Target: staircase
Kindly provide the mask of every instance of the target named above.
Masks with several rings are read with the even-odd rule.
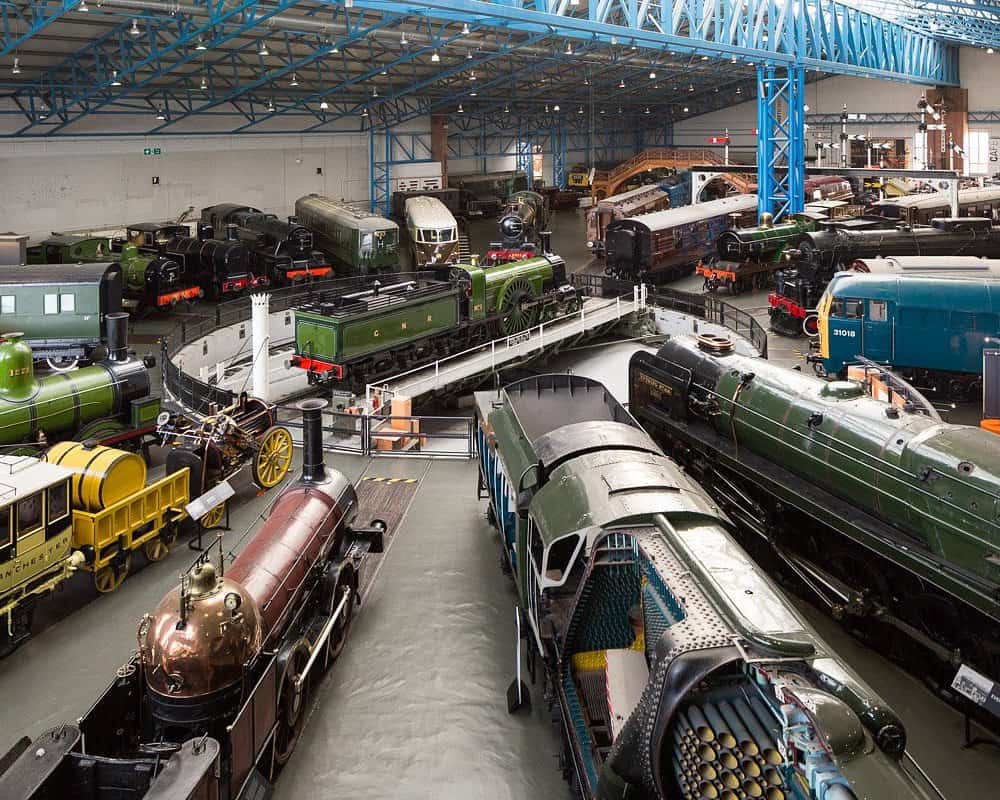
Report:
[[[459,263],[468,263],[471,259],[471,248],[468,234],[461,232],[458,237],[459,249]]]

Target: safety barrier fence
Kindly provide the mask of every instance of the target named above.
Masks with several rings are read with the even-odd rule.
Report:
[[[762,357],[766,358],[768,353],[768,341],[767,330],[749,313],[721,300],[713,295],[688,293],[664,287],[650,287],[649,304],[699,318],[727,328],[748,340]],[[575,286],[591,296],[600,297],[617,297],[631,290],[632,283],[598,274],[574,274],[570,277]]]

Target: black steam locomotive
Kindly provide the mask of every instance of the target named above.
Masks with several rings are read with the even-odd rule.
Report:
[[[785,251],[789,258],[789,266],[775,274],[776,291],[769,296],[771,330],[788,335],[811,334],[814,309],[827,284],[835,272],[848,266],[857,259],[894,256],[971,256],[993,258],[1000,256],[1000,227],[994,227],[991,220],[984,218],[947,218],[933,220],[930,227],[899,226],[894,228],[854,229],[843,227],[825,229],[801,235],[794,251]]]
[[[527,244],[537,242],[539,233],[547,227],[549,211],[545,197],[533,191],[526,190],[517,192],[510,197],[498,222],[498,231],[501,238],[501,246],[506,249],[522,248]]]
[[[228,226],[235,226],[231,235],[249,249],[251,271],[256,275],[266,276],[274,285],[285,285],[330,276],[333,270],[325,256],[314,248],[312,232],[291,217],[286,221],[252,207],[234,204],[218,204],[203,209],[198,229],[199,239],[215,239],[227,231]]]

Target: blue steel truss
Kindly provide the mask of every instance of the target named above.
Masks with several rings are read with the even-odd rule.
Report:
[[[525,172],[527,179],[527,186],[529,190],[533,187],[533,151],[531,137],[530,133],[522,131],[518,135],[516,154],[516,169]]]
[[[567,135],[565,127],[552,128],[550,134],[552,161],[552,184],[559,189],[566,189],[566,169]]]
[[[798,67],[760,66],[758,70],[758,214],[771,213],[776,221],[788,214],[802,211],[804,204],[805,179],[804,156],[804,70]]]

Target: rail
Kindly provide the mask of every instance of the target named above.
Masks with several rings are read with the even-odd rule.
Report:
[[[768,337],[766,329],[750,314],[712,295],[684,292],[664,287],[656,287],[649,295],[649,304],[699,318],[727,328],[748,340],[763,359],[768,357]],[[616,297],[628,293],[633,287],[632,283],[601,275],[576,273],[571,276],[572,283],[579,289],[593,297]]]

